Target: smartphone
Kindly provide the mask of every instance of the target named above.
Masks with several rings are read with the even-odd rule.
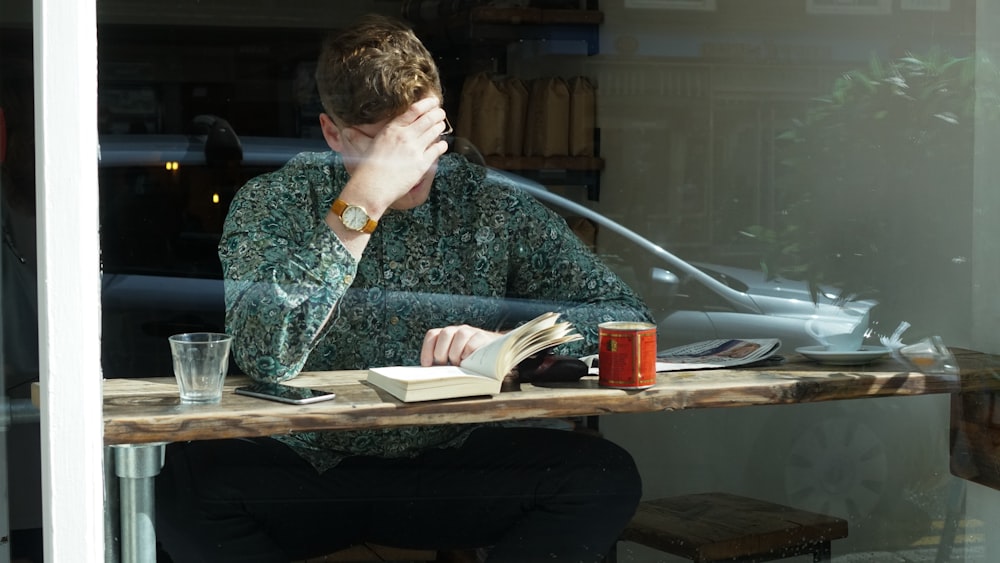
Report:
[[[276,383],[262,383],[258,382],[250,385],[236,388],[234,393],[291,404],[306,404],[329,400],[335,398],[335,393],[331,392],[301,387],[292,386]]]

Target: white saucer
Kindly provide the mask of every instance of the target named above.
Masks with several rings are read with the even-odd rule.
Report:
[[[860,350],[854,351],[828,351],[825,346],[808,346],[797,348],[795,351],[810,359],[824,364],[839,365],[858,365],[868,363],[888,355],[890,352],[889,348],[878,346],[862,346]]]

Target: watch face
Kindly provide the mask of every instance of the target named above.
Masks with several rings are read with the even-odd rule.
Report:
[[[369,218],[366,212],[363,208],[356,206],[348,206],[342,214],[342,220],[345,226],[351,229],[359,231],[365,227],[369,219]]]

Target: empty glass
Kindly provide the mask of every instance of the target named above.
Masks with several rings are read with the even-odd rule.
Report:
[[[228,359],[232,337],[228,334],[203,332],[178,334],[169,337],[173,361],[174,372],[179,388],[181,403],[200,404],[220,403],[226,373],[228,368]]]

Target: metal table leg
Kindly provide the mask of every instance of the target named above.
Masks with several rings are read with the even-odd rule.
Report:
[[[104,515],[105,563],[120,563],[120,503],[118,479],[115,473],[115,449],[107,445],[104,449],[104,504],[105,508]]]
[[[113,445],[115,457],[115,472],[119,479],[121,534],[121,563],[147,563],[156,561],[154,478],[158,475],[164,464],[165,443],[154,443],[150,444]]]

